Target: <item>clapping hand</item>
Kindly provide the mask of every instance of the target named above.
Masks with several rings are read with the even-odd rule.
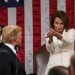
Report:
[[[59,39],[62,39],[62,35],[54,30],[55,29],[50,28],[49,32],[47,34],[47,38],[50,38],[52,41],[54,35],[55,36]]]
[[[53,37],[55,34],[55,32],[51,27],[48,33],[47,32],[47,37]]]

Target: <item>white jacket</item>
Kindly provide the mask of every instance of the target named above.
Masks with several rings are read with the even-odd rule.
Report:
[[[75,38],[74,40],[75,32],[75,30],[74,29],[70,29],[67,33],[64,29],[62,36],[64,37],[60,40],[56,38],[58,37],[53,36],[53,41],[50,45],[49,42],[48,44],[49,38],[46,38],[46,47],[48,52],[50,52],[49,60],[48,63],[45,75],[47,75],[48,70],[52,67],[59,65],[62,65],[68,67],[70,64],[70,58],[71,56],[74,52],[74,42]]]

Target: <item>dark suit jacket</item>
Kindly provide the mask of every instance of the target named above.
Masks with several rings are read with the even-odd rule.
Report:
[[[20,62],[17,57],[9,47],[3,44],[0,48],[0,75],[26,75],[24,68]]]

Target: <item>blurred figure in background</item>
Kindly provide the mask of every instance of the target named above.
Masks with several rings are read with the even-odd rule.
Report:
[[[63,66],[56,66],[54,67],[53,67],[49,70],[48,75],[69,75],[69,71],[68,68],[67,68]]]

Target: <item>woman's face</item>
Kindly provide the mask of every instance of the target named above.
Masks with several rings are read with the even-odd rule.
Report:
[[[56,17],[54,21],[54,30],[59,33],[62,33],[64,29],[64,25],[63,20],[58,17]]]

